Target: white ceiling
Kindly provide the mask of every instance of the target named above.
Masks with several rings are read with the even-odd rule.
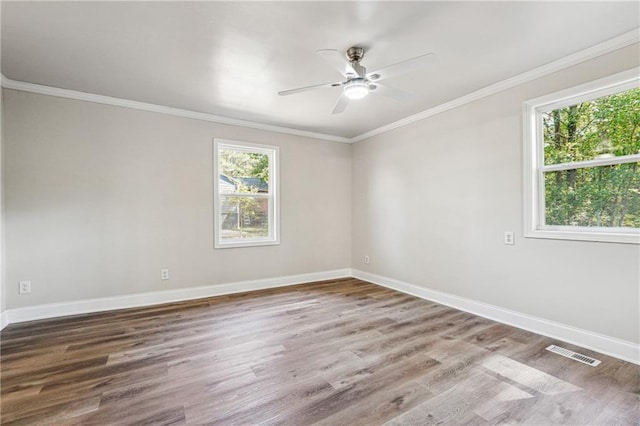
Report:
[[[640,2],[314,2],[1,2],[2,74],[11,79],[269,124],[350,138],[571,54],[640,27]],[[414,93],[412,100],[402,103],[371,94],[362,101],[352,101],[344,114],[330,114],[341,88],[331,88],[279,98],[277,91],[303,86],[341,80],[341,76],[314,52],[319,49],[338,49],[342,51],[353,45],[364,46],[367,51],[362,64],[371,70],[427,52],[434,52],[438,58],[424,70],[386,80],[389,85]]]

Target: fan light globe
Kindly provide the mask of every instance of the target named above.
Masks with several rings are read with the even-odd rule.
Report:
[[[344,95],[348,98],[352,100],[356,100],[364,98],[369,92],[369,87],[367,83],[363,80],[357,79],[359,80],[353,80],[346,83],[344,87]]]

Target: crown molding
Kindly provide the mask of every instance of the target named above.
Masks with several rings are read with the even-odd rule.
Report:
[[[25,82],[10,79],[1,74],[1,86],[5,88],[46,95],[128,108],[171,115],[181,117],[241,127],[275,132],[329,141],[345,143],[351,143],[351,139],[343,137],[302,130],[245,120],[230,118],[212,114],[170,107],[148,103],[78,91]]]
[[[640,42],[640,27],[604,42],[575,53],[507,79],[431,108],[361,134],[351,138],[351,142],[358,142],[392,130],[441,113],[497,93],[548,75],[636,43]]]
[[[468,94],[388,124],[350,138],[244,120],[231,118],[205,113],[101,95],[13,80],[1,75],[0,85],[4,88],[103,104],[154,112],[210,122],[254,129],[270,131],[329,141],[345,143],[355,143],[436,115],[545,76],[631,45],[640,42],[640,27],[619,36],[518,75],[488,86]]]

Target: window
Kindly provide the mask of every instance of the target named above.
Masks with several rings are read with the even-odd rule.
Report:
[[[215,248],[224,248],[269,245],[279,244],[278,201],[278,147],[253,144],[222,139],[214,139],[214,184]]]
[[[531,237],[630,243],[640,244],[640,69],[634,69],[598,81],[529,101],[524,103],[524,131],[525,237]]]

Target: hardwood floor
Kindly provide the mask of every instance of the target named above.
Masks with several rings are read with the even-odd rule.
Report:
[[[10,325],[1,332],[1,424],[220,424],[341,425],[514,424],[640,424],[640,370],[638,366],[355,279],[344,279],[172,304]],[[595,368],[546,351],[548,344],[557,344],[602,360]]]

